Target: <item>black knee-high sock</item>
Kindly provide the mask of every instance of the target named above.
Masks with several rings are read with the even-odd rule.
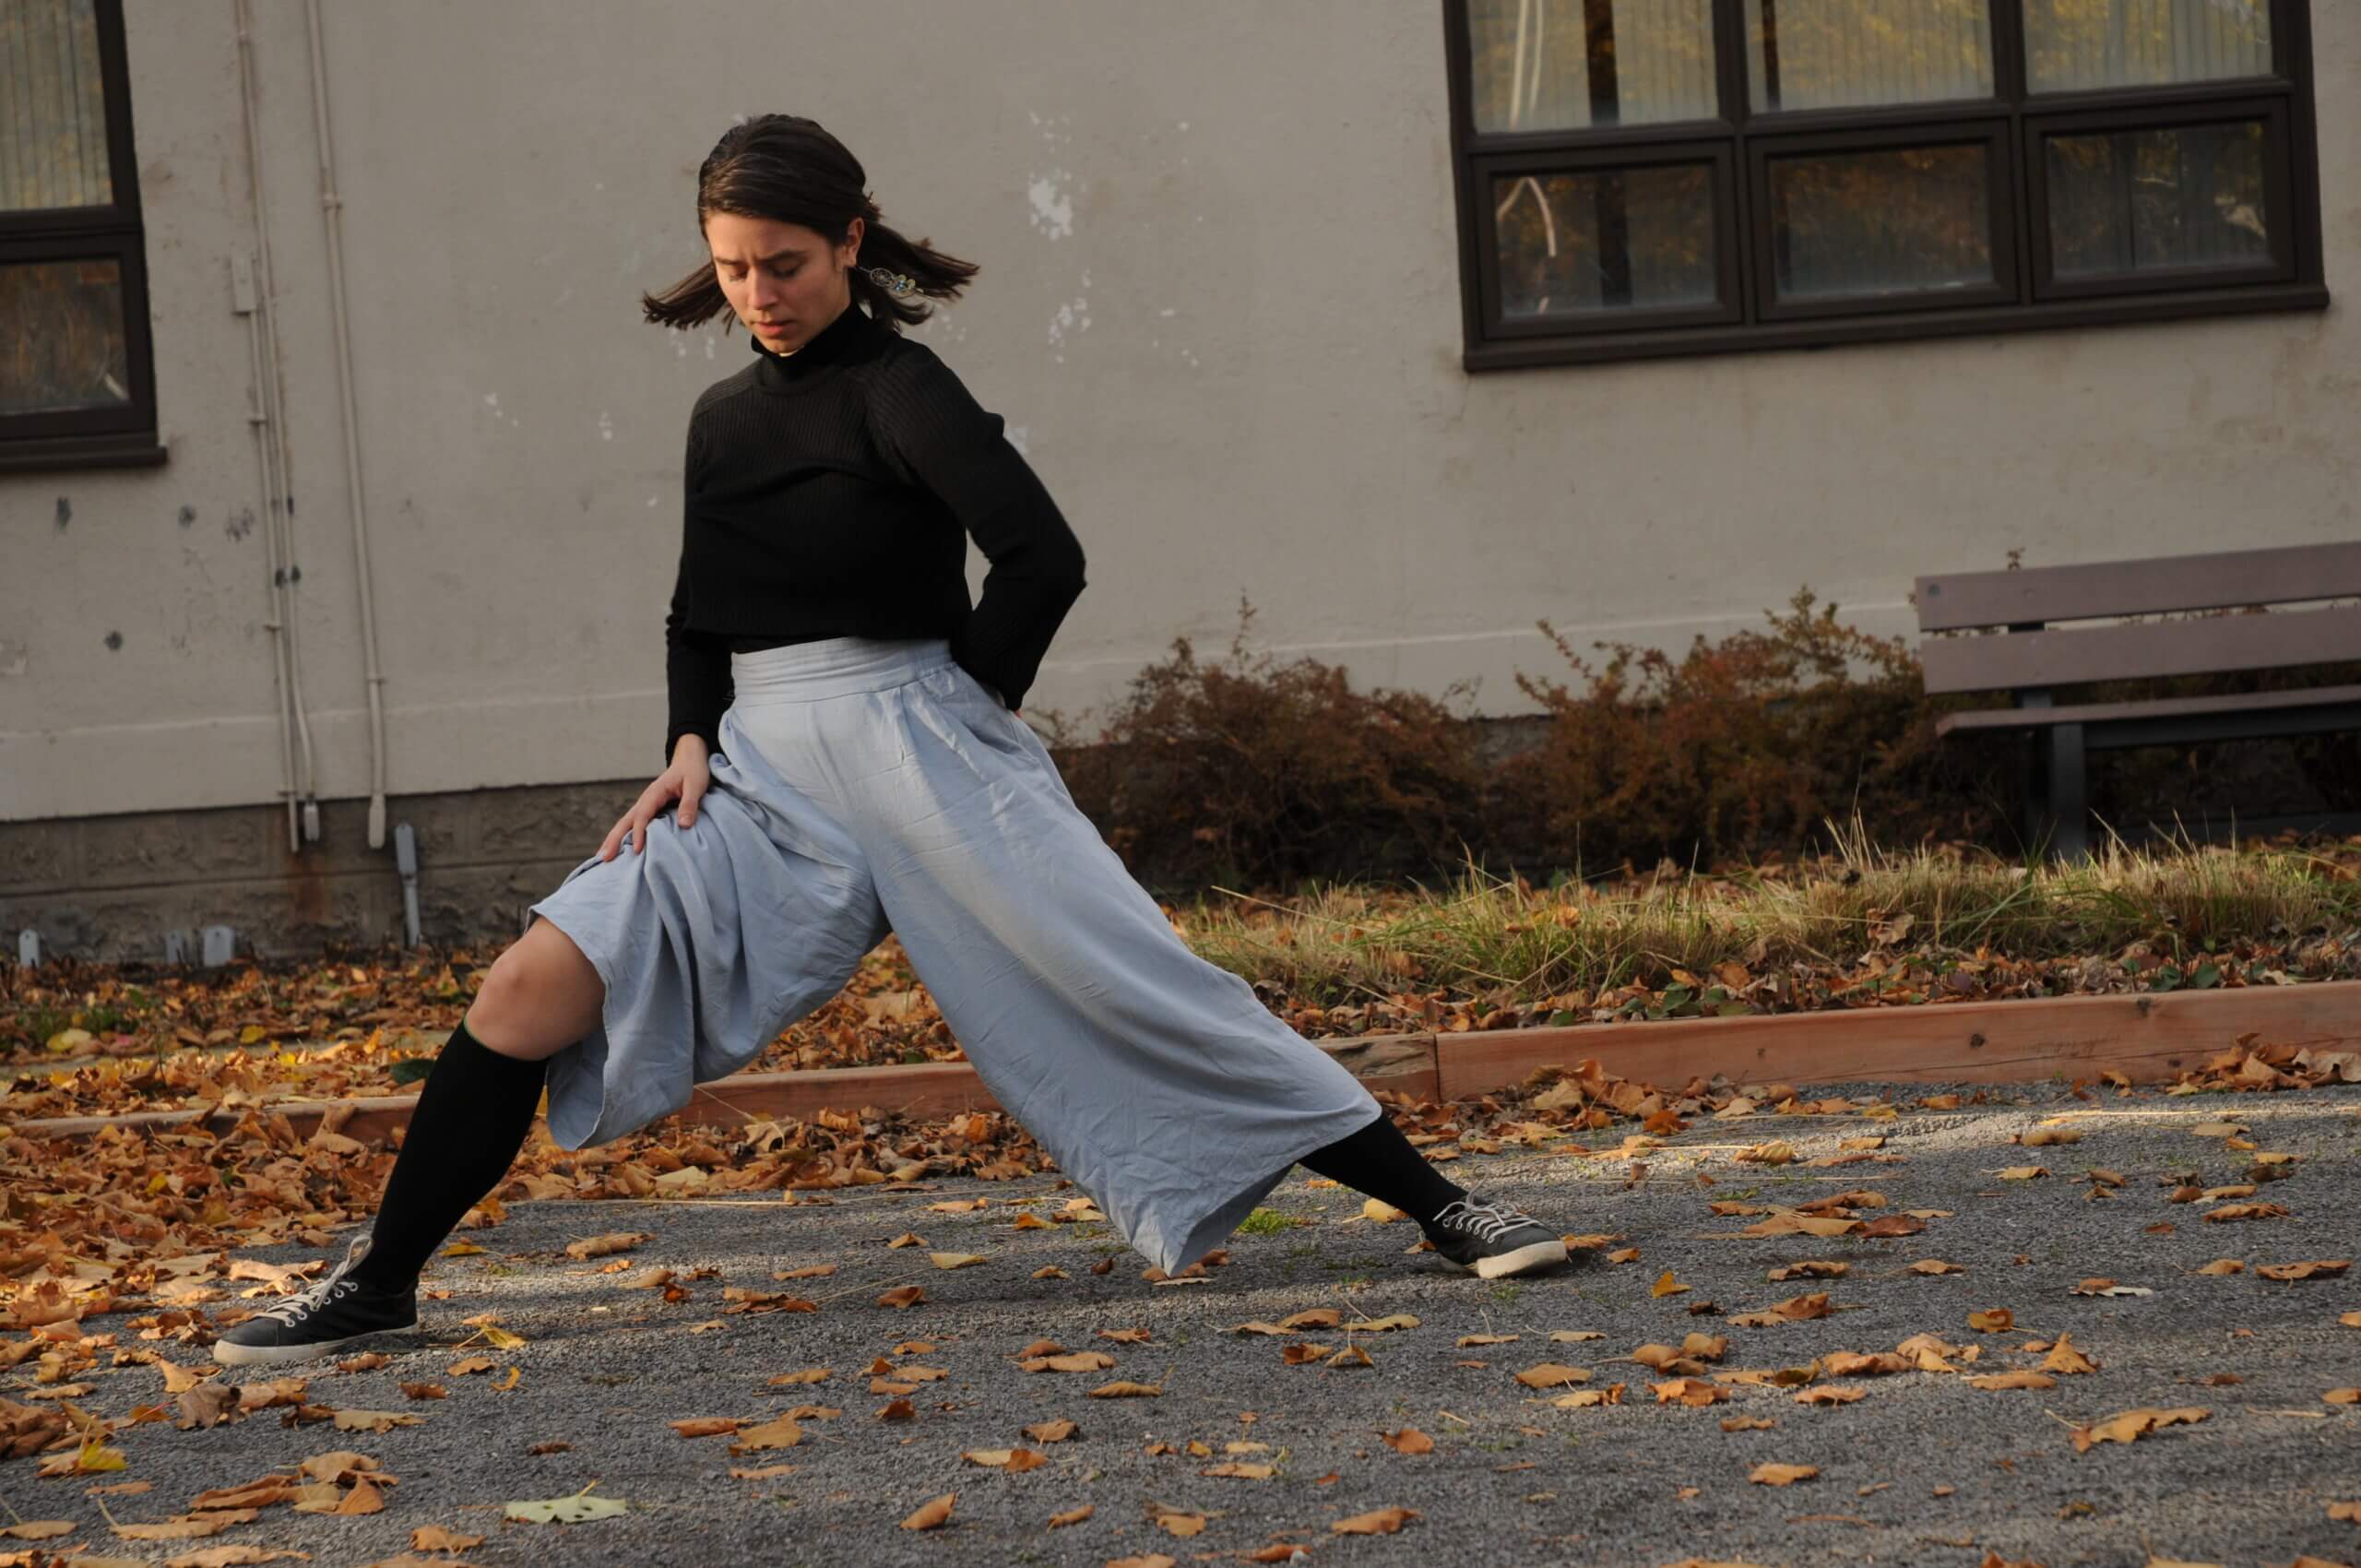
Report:
[[[413,1286],[431,1253],[471,1207],[494,1187],[510,1168],[528,1134],[543,1085],[547,1063],[521,1061],[489,1050],[469,1034],[463,1020],[443,1049],[424,1082],[374,1221],[369,1252],[352,1275],[380,1289],[403,1289]]]
[[[1299,1163],[1318,1173],[1392,1205],[1423,1223],[1453,1201],[1465,1195],[1465,1191],[1440,1174],[1418,1151],[1382,1109],[1376,1119],[1362,1129],[1306,1156]]]

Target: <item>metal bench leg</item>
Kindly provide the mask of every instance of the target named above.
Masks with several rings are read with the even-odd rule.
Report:
[[[2037,729],[2032,732],[2024,761],[2022,783],[2024,804],[2023,835],[2026,850],[2046,855],[2055,852],[2056,818],[2053,810],[2056,772],[2051,761],[2050,731]],[[2047,691],[2030,690],[2017,694],[2016,706],[2029,708],[2048,707],[2052,699]]]
[[[2086,759],[2083,728],[2081,724],[2061,724],[2049,727],[2044,744],[2048,802],[2055,827],[2053,852],[2062,861],[2082,861],[2088,859]]]

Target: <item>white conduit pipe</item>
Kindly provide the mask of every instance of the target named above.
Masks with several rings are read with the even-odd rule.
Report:
[[[316,800],[316,760],[303,700],[293,600],[300,575],[294,568],[291,521],[286,514],[287,475],[283,422],[284,397],[275,329],[275,291],[262,190],[257,101],[252,54],[251,0],[232,0],[257,267],[253,305],[247,312],[254,404],[249,416],[255,434],[263,490],[262,527],[270,577],[271,619],[265,624],[272,634],[277,664],[283,797],[287,806],[290,851],[300,852],[303,837],[297,804]],[[309,814],[312,836],[317,837],[315,806]]]
[[[374,596],[363,497],[349,327],[341,257],[340,198],[337,195],[319,0],[306,0],[306,18],[311,49],[314,99],[320,160],[322,202],[327,234],[326,255],[337,351],[350,505],[352,518],[365,680],[371,720],[371,790],[367,843],[373,849],[386,845],[386,726],[382,688],[386,679],[381,667],[374,611]]]

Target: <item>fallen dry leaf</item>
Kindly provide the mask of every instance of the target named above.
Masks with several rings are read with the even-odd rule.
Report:
[[[1817,1467],[1780,1464],[1767,1461],[1758,1464],[1748,1475],[1749,1482],[1783,1487],[1816,1477],[1820,1473]]]
[[[2085,1453],[2098,1443],[2111,1442],[2129,1443],[2165,1426],[2201,1421],[2210,1417],[2211,1410],[2201,1408],[2138,1408],[2086,1427],[2072,1428],[2071,1438],[2077,1453]]]
[[[196,1538],[212,1535],[232,1525],[251,1522],[259,1516],[256,1509],[248,1508],[176,1515],[169,1521],[154,1524],[113,1525],[113,1533],[125,1538],[143,1540],[165,1540]]]
[[[815,1384],[827,1380],[831,1375],[831,1370],[826,1368],[808,1368],[792,1372],[780,1374],[768,1379],[765,1386],[799,1385]]]
[[[1011,1474],[1020,1473],[1048,1464],[1047,1456],[1034,1450],[1019,1448],[1015,1449],[977,1450],[963,1451],[962,1457],[965,1461],[985,1467],[1002,1468]]]
[[[730,1452],[736,1455],[794,1446],[802,1440],[803,1431],[792,1417],[782,1416],[755,1427],[740,1429],[736,1432],[737,1440],[730,1445]]]
[[[71,1533],[82,1527],[77,1522],[70,1520],[47,1520],[21,1521],[0,1529],[0,1537],[26,1540],[42,1540]]]
[[[955,1492],[942,1495],[929,1501],[900,1522],[902,1528],[914,1530],[926,1530],[939,1527],[948,1521],[955,1500]]]
[[[484,1537],[460,1534],[440,1526],[429,1525],[416,1527],[412,1533],[412,1550],[421,1551],[440,1551],[461,1552],[469,1550],[481,1544]]]
[[[2256,1272],[2260,1277],[2275,1280],[2300,1280],[2342,1275],[2351,1266],[2351,1259],[2305,1261],[2281,1265],[2258,1265]]]
[[[1422,1516],[1418,1511],[1396,1506],[1376,1510],[1333,1522],[1330,1526],[1333,1533],[1368,1535],[1396,1533],[1409,1521]]]
[[[347,1431],[363,1431],[380,1433],[386,1431],[397,1426],[412,1426],[423,1424],[424,1418],[417,1415],[396,1412],[356,1409],[342,1409],[335,1412],[334,1422],[338,1430]]]
[[[1587,1381],[1591,1374],[1585,1370],[1551,1362],[1543,1362],[1515,1373],[1516,1380],[1529,1387],[1542,1389]]]
[[[587,1260],[629,1251],[652,1239],[652,1233],[639,1232],[613,1232],[570,1242],[564,1249],[570,1257]]]

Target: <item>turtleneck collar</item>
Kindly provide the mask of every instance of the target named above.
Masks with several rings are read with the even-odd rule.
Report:
[[[781,355],[765,347],[758,336],[752,338],[751,348],[756,358],[758,381],[768,386],[789,386],[807,380],[822,367],[841,359],[845,351],[872,322],[857,303],[849,303],[832,322],[791,354]]]

